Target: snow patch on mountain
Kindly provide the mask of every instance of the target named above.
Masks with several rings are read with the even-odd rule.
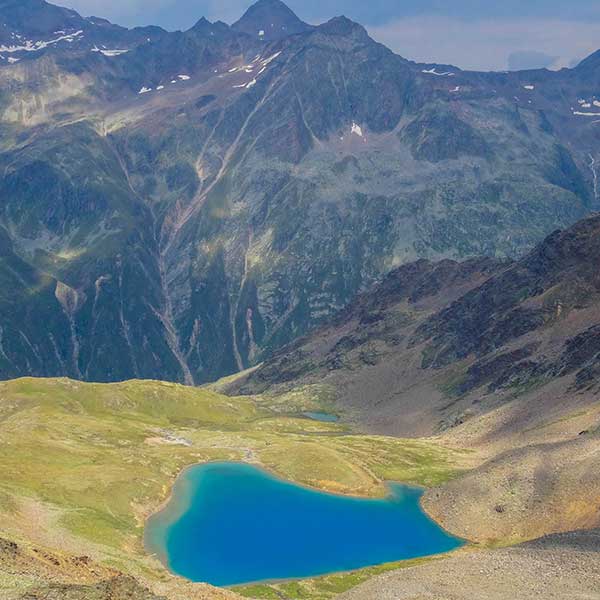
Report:
[[[79,30],[73,33],[61,35],[59,37],[45,41],[38,41],[26,40],[23,45],[0,46],[0,52],[10,53],[21,52],[36,52],[64,41],[71,43],[83,37],[83,30]],[[22,39],[22,37],[15,33],[15,37]]]
[[[358,123],[353,122],[352,125],[351,129],[351,133],[356,135],[362,138],[364,137],[362,127],[357,124]]]
[[[422,73],[427,74],[429,74],[442,77],[446,77],[455,76],[455,72],[437,72],[436,68],[434,67],[430,69],[424,69],[423,68]]]
[[[129,49],[101,49],[96,46],[92,50],[92,52],[102,53],[101,54],[107,57],[115,57],[129,52]]]
[[[282,52],[280,51],[278,52],[266,59],[262,61],[263,66],[267,66],[277,58],[281,55]]]

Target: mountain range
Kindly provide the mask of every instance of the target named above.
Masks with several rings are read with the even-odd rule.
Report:
[[[157,27],[127,29],[37,0],[0,0],[0,377],[61,376],[100,382],[151,377],[198,385],[255,365],[326,321],[396,269],[420,259],[418,270],[439,261],[461,261],[482,255],[494,258],[449,268],[464,285],[470,285],[506,260],[518,259],[557,228],[567,227],[599,208],[598,164],[600,54],[596,53],[573,69],[496,73],[466,72],[450,65],[422,64],[402,58],[371,39],[363,27],[341,16],[317,26],[304,23],[279,0],[260,0],[233,26],[202,19],[186,32],[169,32]],[[457,332],[431,321],[418,334],[431,344],[432,362],[443,364],[464,352]]]

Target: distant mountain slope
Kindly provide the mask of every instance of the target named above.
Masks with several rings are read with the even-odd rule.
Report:
[[[82,18],[76,11],[56,6],[42,0],[0,0],[0,64],[14,64],[22,60],[34,60],[48,51],[58,51],[89,50],[111,56],[126,52],[139,44],[151,42],[165,33],[161,28],[155,27],[138,28],[131,30],[114,25],[103,19],[97,18]]]
[[[555,228],[568,226],[599,206],[596,112],[600,113],[594,56],[572,70],[499,74],[464,72],[450,66],[417,64],[400,57],[373,41],[361,26],[341,16],[314,28],[303,23],[280,1],[260,1],[233,27],[202,19],[188,31],[168,33],[158,28],[128,30],[35,0],[19,3],[4,1],[0,6],[0,22],[6,26],[0,41],[0,220],[15,258],[49,281],[48,294],[64,301],[44,301],[44,313],[38,309],[38,288],[32,287],[21,304],[23,314],[43,314],[49,323],[69,322],[69,335],[30,330],[23,316],[15,320],[7,309],[0,309],[5,351],[0,357],[0,377],[62,374],[102,381],[145,376],[198,384],[258,363],[271,353],[322,322],[394,268],[416,259],[462,259],[474,256],[519,257]],[[265,20],[273,29],[257,30]]]
[[[513,263],[486,259],[433,263],[423,260],[401,267],[388,275],[382,283],[353,302],[330,323],[276,353],[269,361],[235,383],[236,392],[262,392],[310,383],[328,384],[338,391],[339,407],[352,408],[361,422],[380,430],[395,430],[405,435],[439,432],[461,424],[526,394],[545,395],[547,406],[530,418],[545,419],[545,410],[565,394],[578,397],[563,408],[568,409],[597,395],[600,369],[600,347],[597,342],[600,325],[600,282],[597,266],[600,256],[600,216],[593,216],[564,231],[555,232],[523,258]]]

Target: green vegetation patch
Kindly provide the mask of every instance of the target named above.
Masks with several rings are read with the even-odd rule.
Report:
[[[235,591],[244,597],[269,600],[298,600],[302,599],[321,600],[329,600],[359,585],[365,581],[373,577],[389,571],[416,566],[440,559],[439,557],[428,557],[392,563],[358,570],[297,581],[252,585],[236,587]]]

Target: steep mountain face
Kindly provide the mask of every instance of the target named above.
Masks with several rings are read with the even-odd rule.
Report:
[[[469,421],[522,397],[535,396],[536,410],[527,417],[545,420],[560,404],[560,398],[578,396],[576,404],[598,397],[600,368],[599,322],[600,282],[597,266],[600,255],[600,216],[589,217],[568,230],[555,232],[523,258],[515,262],[476,258],[462,263],[418,261],[393,271],[378,286],[355,301],[328,325],[276,353],[269,361],[234,384],[233,390],[244,393],[292,388],[311,383],[330,386],[336,391],[340,406],[355,412],[359,421],[379,430],[391,430],[407,435],[429,434],[468,425]],[[564,410],[573,410],[572,401],[564,405]]]
[[[588,77],[598,77],[600,70],[600,50],[598,50],[578,64],[576,71],[583,76]],[[596,107],[598,105],[593,105]]]
[[[256,363],[333,314],[395,267],[417,259],[462,259],[479,255],[516,258],[557,227],[570,225],[598,206],[596,96],[598,78],[592,57],[573,70],[493,74],[463,72],[451,66],[413,64],[371,40],[362,27],[342,17],[316,27],[305,25],[280,2],[262,0],[232,27],[202,19],[189,31],[168,33],[156,28],[128,31],[97,18],[85,19],[37,0],[0,3],[0,21],[21,41],[1,41],[0,56],[0,219],[10,260],[2,263],[2,277],[23,280],[20,312],[40,315],[57,330],[36,332],[23,317],[13,318],[10,298],[0,312],[4,353],[0,353],[0,376],[65,374],[102,381],[132,377],[166,378],[189,383],[205,382]],[[23,29],[34,19],[21,17],[20,6],[51,16],[41,32]],[[55,30],[70,38],[52,42]],[[30,283],[33,276],[47,283],[42,287]]]
[[[479,357],[486,356],[516,339],[571,317],[576,311],[584,312],[599,302],[600,276],[596,267],[600,254],[599,217],[583,221],[571,230],[554,233],[525,258],[422,325],[417,331],[416,341],[429,340],[422,366],[441,367],[474,354]],[[542,365],[540,375],[546,372],[561,376],[579,368],[578,381],[582,378],[588,367],[593,368],[597,352],[594,342],[595,324],[567,342],[560,361]],[[510,372],[502,371],[497,364],[494,373],[501,378],[494,385],[510,383],[512,377],[518,378],[520,369],[526,364],[532,369],[535,365],[529,361],[523,362],[511,361]],[[527,357],[526,346],[517,350]]]
[[[46,35],[54,33],[67,23],[81,26],[85,21],[74,11],[53,5],[41,0],[1,0],[0,5],[2,12],[2,26],[10,30],[27,32],[33,34]]]

